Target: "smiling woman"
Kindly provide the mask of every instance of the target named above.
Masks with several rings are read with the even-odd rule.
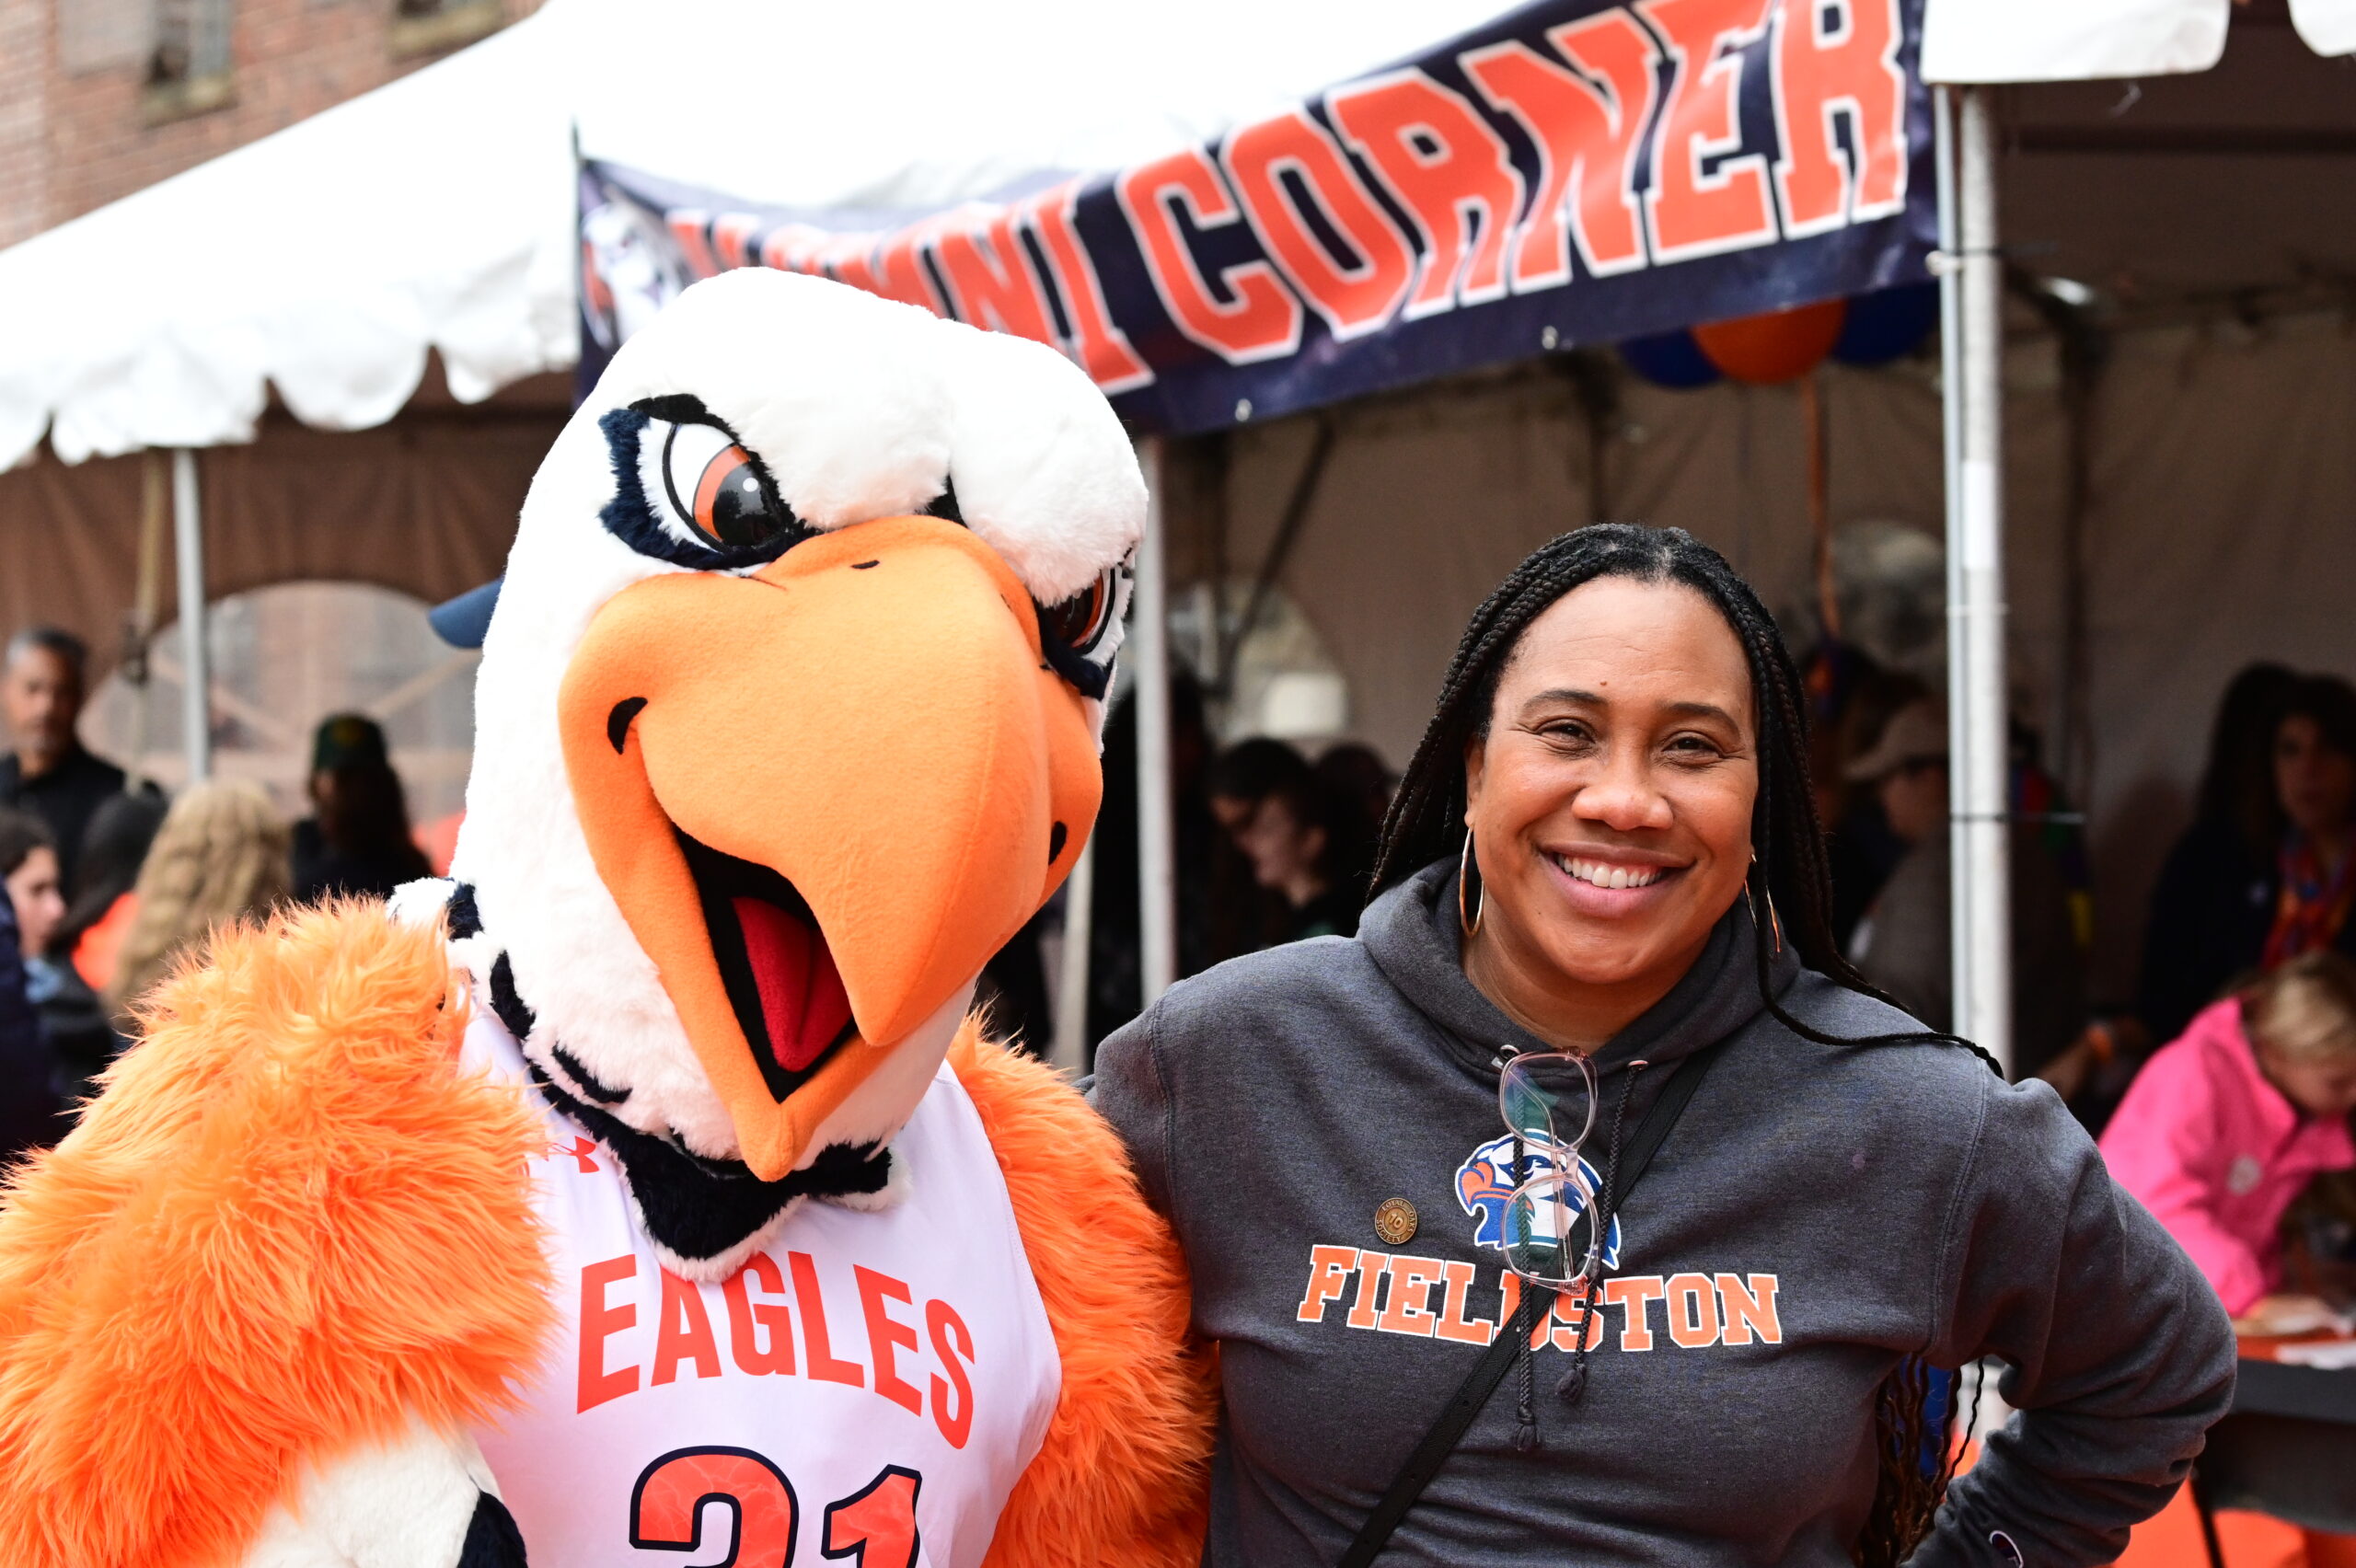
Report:
[[[1464,745],[1465,822],[1483,917],[1472,923],[1464,963],[1475,985],[1531,1032],[1579,1051],[1592,1050],[1658,1000],[1689,970],[1743,885],[1750,862],[1750,824],[1758,791],[1757,727],[1742,647],[1714,606],[1693,589],[1615,577],[1595,578],[1557,600],[1525,630],[1488,703],[1490,719]]]
[[[2113,1560],[2130,1526],[2165,1503],[2228,1397],[2233,1339],[2211,1293],[2149,1216],[2117,1193],[2089,1141],[2043,1084],[2009,1088],[1966,1043],[1929,1032],[1869,990],[1834,948],[1823,847],[1807,783],[1805,689],[1769,615],[1719,556],[1680,531],[1603,525],[1560,536],[1531,555],[1472,617],[1392,813],[1359,937],[1297,942],[1184,982],[1100,1049],[1095,1093],[1191,1255],[1196,1328],[1218,1343],[1223,1409],[1207,1564],[2090,1564]],[[2014,1366],[2004,1393],[2024,1416],[1950,1489],[1953,1372],[1990,1355]]]

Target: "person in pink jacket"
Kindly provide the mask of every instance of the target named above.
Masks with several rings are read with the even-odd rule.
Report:
[[[2162,1222],[2214,1286],[2227,1311],[2238,1318],[2274,1319],[2306,1302],[2279,1297],[2281,1269],[2278,1231],[2284,1212],[2316,1174],[2356,1166],[2348,1118],[2356,1106],[2356,963],[2327,950],[2304,954],[2197,1015],[2183,1035],[2156,1053],[2139,1074],[2099,1143],[2112,1175]]]

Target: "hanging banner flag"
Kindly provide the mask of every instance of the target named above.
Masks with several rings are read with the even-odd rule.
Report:
[[[593,379],[619,341],[681,287],[727,268],[762,266],[821,274],[969,323],[1052,343],[1086,369],[1136,429],[1184,433],[1292,411],[1448,373],[1923,280],[1934,235],[1929,103],[1916,72],[1923,0],[1538,0],[1468,35],[1199,144],[1109,174],[1045,175],[991,199],[929,212],[764,208],[595,160],[581,168],[583,376]]]

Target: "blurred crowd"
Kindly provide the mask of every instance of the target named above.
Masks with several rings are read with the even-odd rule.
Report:
[[[0,652],[0,707],[14,745],[0,766],[0,1158],[52,1141],[129,1038],[138,1000],[216,926],[287,905],[341,894],[379,895],[433,870],[411,833],[403,790],[381,727],[361,714],[330,716],[316,730],[306,786],[311,813],[290,824],[260,786],[242,782],[199,783],[167,802],[160,790],[85,748],[77,732],[88,678],[88,651],[75,636],[38,627],[14,635]]]
[[[2098,1006],[2088,986],[2093,883],[2083,824],[2027,725],[2015,724],[2010,768],[2015,1077],[2043,1077],[2097,1135],[2123,1180],[2211,1270],[2235,1311],[2258,1311],[2283,1295],[2281,1235],[2305,1236],[2302,1267],[2356,1271],[2356,1194],[2348,1127],[2356,1089],[2356,689],[2339,678],[2256,663],[2232,680],[2216,714],[2193,820],[2169,852],[2144,915],[2139,981],[2131,996]],[[318,725],[306,779],[310,813],[290,824],[255,784],[202,783],[171,799],[83,746],[76,731],[88,681],[87,650],[68,633],[37,627],[6,643],[0,698],[13,745],[0,769],[0,1156],[53,1140],[133,1031],[138,998],[220,923],[336,894],[379,895],[439,869],[419,847],[382,728],[361,714],[337,714]],[[1275,943],[1354,935],[1396,778],[1377,752],[1352,742],[1310,750],[1265,736],[1217,746],[1201,690],[1181,676],[1172,701],[1178,968],[1182,975]],[[1809,661],[1818,801],[1831,848],[1836,934],[1865,976],[1932,1029],[1952,1028],[1948,727],[1943,706],[1920,682],[1838,647]],[[1095,843],[1085,1035],[1091,1046],[1140,1008],[1134,714],[1124,704],[1107,725],[1104,800]],[[1043,1054],[1053,1032],[1045,942],[1060,913],[1045,910],[986,971],[987,1001],[1005,1035]]]
[[[2258,663],[2235,675],[2219,703],[2191,823],[2170,847],[2143,916],[2135,989],[2107,1007],[2090,994],[2091,874],[2080,817],[2041,762],[2035,733],[2015,723],[2010,765],[2015,1076],[2044,1078],[2098,1137],[2114,1175],[2163,1221],[2210,1276],[2231,1312],[2259,1321],[2308,1321],[2330,1300],[2356,1300],[2356,1148],[2349,1129],[2356,1100],[2356,688],[2341,678]],[[1829,828],[1843,946],[1866,977],[1934,1029],[1952,1027],[1948,743],[1946,710],[1917,684],[1867,667],[1829,668],[1819,660],[1812,685],[1822,706],[1819,803]]]

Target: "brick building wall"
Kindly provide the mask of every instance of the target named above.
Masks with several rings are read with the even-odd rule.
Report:
[[[0,0],[0,247],[14,244],[43,227],[50,189],[50,145],[47,132],[52,6],[60,0]]]
[[[542,0],[0,0],[0,246],[9,245],[280,129],[434,60],[537,8]],[[156,57],[183,45],[192,30],[217,42],[225,24],[225,49],[214,60],[200,47],[194,79],[153,81]]]

